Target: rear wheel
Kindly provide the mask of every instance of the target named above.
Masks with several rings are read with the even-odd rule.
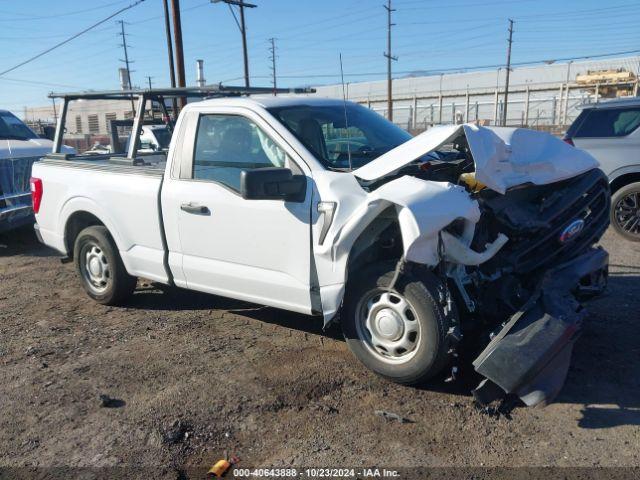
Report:
[[[618,234],[631,241],[640,242],[640,182],[636,182],[625,186],[616,191],[612,196],[611,213],[611,223]]]
[[[392,280],[394,272],[387,267],[376,265],[355,273],[350,280],[345,299],[345,314],[342,318],[342,327],[348,346],[361,362],[376,373],[398,383],[407,384],[419,384],[439,373],[448,362],[447,334],[450,320],[438,300],[440,281],[427,271],[419,277],[411,275],[400,275],[393,289],[389,290],[388,286]]]
[[[136,278],[129,275],[124,267],[116,246],[107,229],[103,226],[90,226],[81,231],[76,239],[74,247],[74,261],[83,287],[89,296],[99,303],[107,305],[115,305],[123,303],[132,293],[136,285]]]

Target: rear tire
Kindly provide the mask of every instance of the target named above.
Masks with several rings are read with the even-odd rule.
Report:
[[[610,220],[612,225],[616,232],[628,240],[636,242],[640,242],[640,182],[636,182],[625,186],[616,191],[612,196]]]
[[[387,265],[373,265],[353,274],[348,284],[345,299],[345,314],[342,318],[342,327],[347,344],[356,357],[366,366],[377,374],[395,382],[408,385],[421,384],[442,371],[449,361],[447,334],[455,310],[447,316],[439,301],[442,284],[430,271],[419,275],[401,275],[390,292],[388,288],[395,271]]]
[[[99,303],[106,305],[119,305],[126,301],[134,290],[137,282],[136,277],[131,276],[127,273],[114,241],[105,226],[90,226],[81,231],[77,237],[74,246],[74,262],[83,287],[89,296]]]

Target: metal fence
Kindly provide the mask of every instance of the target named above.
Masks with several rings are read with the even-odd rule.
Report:
[[[393,112],[394,122],[403,128],[412,131],[422,131],[434,125],[471,122],[487,125],[499,125],[504,107],[504,88],[489,89],[448,90],[394,97]],[[506,126],[521,126],[560,132],[566,129],[578,115],[582,104],[596,102],[604,99],[600,93],[604,88],[626,86],[628,91],[636,95],[638,91],[638,81],[612,84],[610,83],[588,87],[572,82],[536,85],[528,84],[511,86],[509,90]],[[352,98],[350,99],[367,106],[388,118],[386,98],[377,98]]]

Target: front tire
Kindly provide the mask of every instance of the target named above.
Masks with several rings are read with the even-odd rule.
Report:
[[[420,384],[439,373],[449,361],[447,335],[453,312],[447,315],[439,300],[442,284],[434,275],[426,271],[418,275],[401,275],[392,290],[387,290],[395,271],[384,265],[374,265],[354,274],[348,284],[345,299],[345,314],[342,318],[343,333],[350,349],[363,364],[376,373],[397,383],[412,385]]]
[[[610,221],[616,232],[628,240],[636,242],[640,242],[640,182],[635,182],[621,188],[613,194],[611,204],[611,212]]]
[[[105,226],[90,226],[81,231],[76,239],[74,246],[74,262],[83,287],[87,294],[97,302],[106,305],[118,305],[127,300],[135,288],[137,279],[127,273],[114,241]]]

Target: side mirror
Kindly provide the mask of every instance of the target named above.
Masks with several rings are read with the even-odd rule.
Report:
[[[262,168],[247,170],[242,170],[240,178],[240,193],[243,198],[249,200],[279,200],[301,202],[304,200],[306,189],[306,177],[303,175],[293,175],[291,170],[287,168],[271,167]]]

